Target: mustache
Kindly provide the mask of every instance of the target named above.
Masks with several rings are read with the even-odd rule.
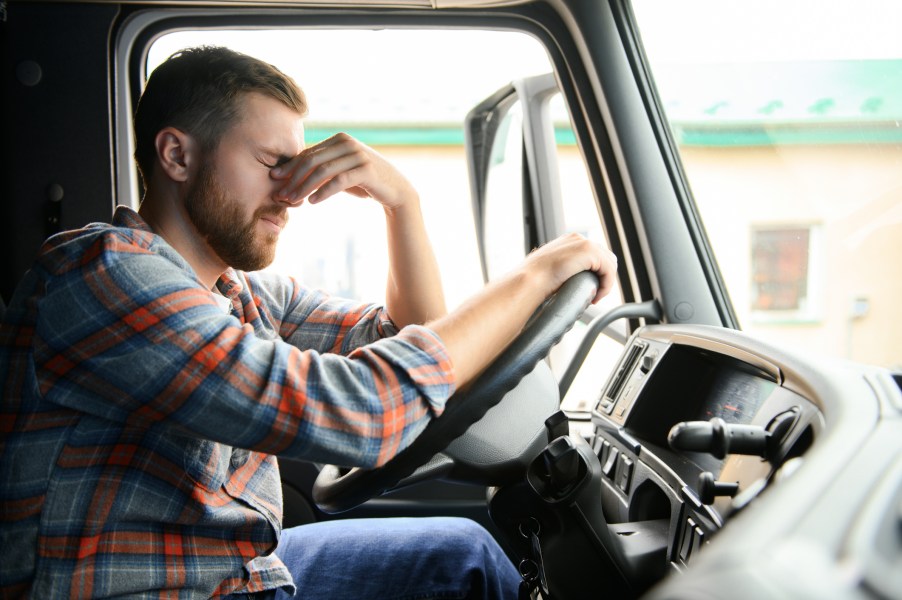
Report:
[[[268,217],[283,223],[283,227],[289,221],[289,215],[286,208],[277,208],[261,207],[255,211],[254,218],[257,219],[264,217]]]

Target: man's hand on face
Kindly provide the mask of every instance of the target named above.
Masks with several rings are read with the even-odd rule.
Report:
[[[340,133],[305,149],[299,154],[271,171],[272,178],[286,182],[277,195],[282,201],[300,205],[306,199],[315,204],[343,191],[362,198],[373,198],[387,210],[393,210],[418,197],[411,183],[379,153],[345,133]]]

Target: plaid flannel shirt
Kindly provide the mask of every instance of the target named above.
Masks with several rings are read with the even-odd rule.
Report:
[[[119,206],[112,224],[97,224],[50,238],[11,301],[0,330],[0,590],[1,597],[72,598],[123,596],[142,598],[215,597],[232,592],[294,587],[286,568],[272,553],[281,532],[281,494],[276,455],[350,466],[378,466],[407,445],[443,407],[454,386],[450,362],[441,341],[428,329],[414,325],[397,332],[383,308],[337,300],[302,288],[290,279],[263,273],[226,272],[216,285],[231,304],[228,313],[179,255],[132,211]]]

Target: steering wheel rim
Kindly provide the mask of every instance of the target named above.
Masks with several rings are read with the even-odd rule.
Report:
[[[346,511],[390,490],[450,444],[494,406],[530,372],[540,360],[544,358],[583,313],[595,295],[599,283],[595,273],[584,271],[570,278],[537,309],[515,340],[464,390],[458,391],[450,398],[442,415],[432,420],[410,445],[382,466],[374,469],[355,468],[348,471],[333,465],[327,465],[322,468],[313,486],[312,495],[317,506],[326,513],[336,513]]]

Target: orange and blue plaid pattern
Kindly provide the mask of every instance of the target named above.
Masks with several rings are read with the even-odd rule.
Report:
[[[440,340],[427,327],[411,326],[397,332],[383,308],[339,300],[301,287],[294,280],[265,273],[225,272],[216,287],[232,304],[228,315],[211,291],[202,286],[187,263],[132,210],[119,206],[112,225],[98,224],[50,238],[11,301],[0,330],[0,597],[95,598],[120,595],[138,598],[197,598],[280,587],[294,589],[290,576],[272,552],[281,530],[281,493],[276,454],[315,462],[368,467],[380,465],[406,446],[443,407],[454,386],[451,364]]]

